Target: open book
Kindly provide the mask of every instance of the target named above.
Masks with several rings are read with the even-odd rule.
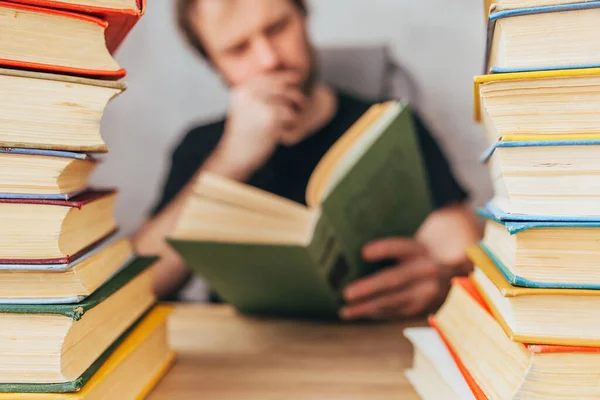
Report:
[[[361,257],[361,248],[370,241],[381,237],[414,235],[432,208],[427,177],[409,108],[399,101],[373,105],[330,149],[316,167],[308,183],[305,206],[248,185],[206,173],[200,176],[169,240],[191,268],[201,275],[220,296],[243,312],[294,316],[337,317],[343,287],[351,281],[375,271],[383,266],[364,263]]]

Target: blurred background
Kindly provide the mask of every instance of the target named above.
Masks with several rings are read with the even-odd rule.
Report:
[[[473,77],[482,72],[485,36],[483,4],[469,0],[309,0],[311,37],[322,55],[323,75],[343,87],[370,97],[406,97],[419,109],[447,155],[458,178],[471,194],[474,207],[482,205],[492,194],[487,171],[479,162],[479,156],[486,146],[481,127],[472,121]],[[170,153],[190,127],[221,117],[227,105],[227,95],[223,85],[206,64],[194,55],[180,36],[174,21],[174,2],[170,0],[148,0],[147,12],[118,51],[117,60],[127,71],[128,90],[110,103],[102,122],[102,133],[111,150],[93,176],[92,183],[99,186],[117,186],[120,192],[116,213],[117,219],[125,233],[132,233],[142,224],[150,209],[159,198],[170,164]]]

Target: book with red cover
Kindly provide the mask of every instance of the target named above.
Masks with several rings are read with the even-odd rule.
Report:
[[[80,210],[86,205],[90,203],[111,195],[116,194],[116,190],[89,190],[82,194],[75,197],[70,200],[27,199],[0,199],[0,204],[12,203],[21,204],[29,204],[48,205],[62,207],[68,207]],[[36,259],[29,259],[25,258],[21,259],[0,259],[0,265],[13,265],[54,264],[69,264],[112,236],[119,230],[116,226],[114,228],[95,240],[91,243],[83,248],[72,254],[68,254],[63,257]]]
[[[109,51],[113,54],[119,47],[128,34],[145,12],[146,4],[146,0],[137,0],[137,9],[117,9],[97,6],[93,5],[94,0],[89,0],[89,4],[85,5],[79,4],[72,4],[58,0],[12,0],[10,1],[30,5],[85,14],[97,17],[107,22],[106,41]]]
[[[13,23],[2,24],[2,31],[6,30],[6,34],[19,34],[26,35],[16,42],[35,42],[39,40],[38,34],[30,29],[19,28],[22,20],[25,27],[32,23],[31,19],[43,15],[47,16],[48,20],[37,21],[40,27],[40,31],[53,36],[53,30],[60,26],[62,20],[67,19],[77,20],[88,25],[98,25],[104,33],[105,39],[107,34],[108,22],[95,16],[26,4],[16,3],[9,1],[0,1],[0,6],[4,13],[10,12],[10,14],[2,16],[14,19]],[[35,52],[19,53],[9,45],[7,49],[3,47],[0,56],[0,66],[5,67],[69,74],[118,79],[126,76],[126,70],[118,66],[115,60],[110,67],[108,65],[100,67],[98,63],[93,66],[87,66],[80,62],[76,65],[70,64],[74,61],[67,56],[53,60],[47,60],[48,54],[42,53],[44,57],[35,56]],[[72,47],[60,50],[61,52],[69,50],[66,54],[71,57],[86,49],[79,42],[74,42],[67,36],[56,35],[52,41]],[[107,46],[103,51],[106,57],[110,56]]]

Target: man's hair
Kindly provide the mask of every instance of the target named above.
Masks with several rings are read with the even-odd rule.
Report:
[[[201,39],[193,26],[190,16],[190,12],[192,8],[199,0],[177,0],[177,23],[185,38],[197,52],[206,59],[210,61],[205,47]],[[290,0],[303,14],[307,15],[307,8],[304,0]]]

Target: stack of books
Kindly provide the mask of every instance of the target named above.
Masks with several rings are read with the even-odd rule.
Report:
[[[143,397],[166,371],[174,357],[166,341],[166,321],[171,309],[157,303],[151,288],[151,266],[155,259],[136,256],[129,239],[119,233],[113,214],[117,193],[113,190],[93,190],[87,181],[98,163],[98,154],[109,151],[100,134],[100,122],[107,103],[127,88],[120,79],[126,74],[111,55],[143,13],[144,3],[133,0],[59,0],[25,0],[16,2],[0,1],[0,184],[0,369],[0,399],[109,398],[133,399]]]
[[[495,189],[494,197],[480,213],[486,220],[485,235],[479,246],[467,250],[476,267],[469,278],[455,279],[446,302],[430,320],[431,328],[404,332],[416,347],[414,367],[406,373],[424,399],[600,399],[600,323],[600,171],[600,1],[524,0],[497,0],[488,10],[488,36],[486,74],[475,79],[476,116],[484,125],[491,147],[482,159],[489,165]],[[443,398],[432,391],[432,379],[449,389]],[[432,341],[442,351],[432,355],[427,349]]]

